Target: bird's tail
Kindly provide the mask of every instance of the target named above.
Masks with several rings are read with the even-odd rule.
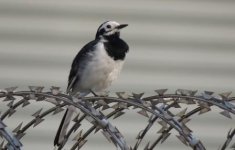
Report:
[[[55,146],[59,146],[64,143],[62,142],[64,141],[67,130],[68,127],[72,117],[75,107],[73,106],[68,106],[68,107],[65,113],[58,129],[54,140],[54,144]]]

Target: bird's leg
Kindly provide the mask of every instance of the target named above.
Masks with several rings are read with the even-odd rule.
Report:
[[[90,91],[95,97],[99,97],[98,96],[95,92],[90,89]]]

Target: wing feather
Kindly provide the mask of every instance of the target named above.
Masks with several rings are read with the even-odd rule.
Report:
[[[97,40],[93,40],[84,46],[78,53],[74,59],[72,64],[68,80],[67,93],[73,92],[79,92],[77,91],[73,91],[75,90],[74,87],[78,84],[79,84],[81,76],[82,73],[84,68],[86,67],[86,63],[89,61],[90,57],[89,53],[95,50],[95,48],[94,48],[98,41]]]

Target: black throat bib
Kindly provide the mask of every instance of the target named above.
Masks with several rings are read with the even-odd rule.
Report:
[[[112,57],[115,61],[118,60],[124,60],[127,52],[128,52],[129,48],[129,47],[126,42],[121,39],[120,39],[118,34],[116,34],[109,36],[105,37],[106,41],[107,40],[104,44],[105,49],[110,57]]]

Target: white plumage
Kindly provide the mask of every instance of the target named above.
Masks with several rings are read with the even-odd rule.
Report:
[[[80,83],[75,88],[77,92],[78,91],[82,89],[90,89],[91,86],[93,88],[90,90],[97,91],[101,91],[107,88],[118,76],[122,68],[124,61],[122,60],[116,60],[116,61],[108,55],[106,50],[105,50],[103,42],[102,41],[97,43],[95,52],[91,52],[90,55],[93,55],[91,60],[87,63],[83,71],[82,71]]]

